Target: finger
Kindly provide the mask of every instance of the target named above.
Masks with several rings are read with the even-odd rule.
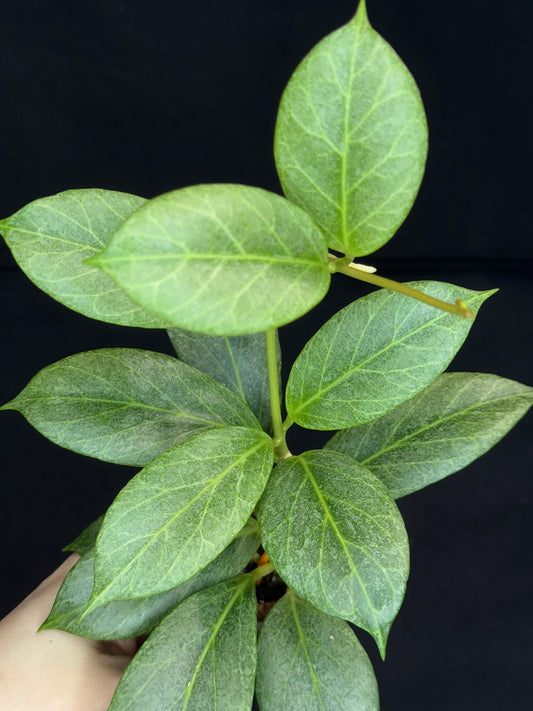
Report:
[[[63,581],[70,570],[80,557],[78,554],[71,554],[54,572],[45,579],[16,607],[4,618],[4,622],[11,622],[13,619],[24,618],[24,629],[27,631],[35,632],[46,618],[50,611],[58,591]]]

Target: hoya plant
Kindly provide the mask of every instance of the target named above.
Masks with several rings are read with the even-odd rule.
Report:
[[[261,711],[376,711],[380,704],[372,666],[356,635],[357,627],[371,634],[384,658],[389,631],[402,603],[409,571],[409,540],[395,500],[456,472],[490,449],[528,411],[533,389],[493,374],[444,372],[465,339],[483,302],[492,294],[432,280],[398,284],[358,261],[390,241],[410,210],[422,180],[427,152],[427,128],[422,101],[412,76],[390,46],[372,29],[362,0],[353,19],[314,47],[292,75],[281,100],[275,131],[275,159],[284,195],[237,184],[199,184],[149,199],[102,189],[71,190],[34,201],[0,223],[0,230],[20,267],[37,286],[66,306],[87,317],[125,326],[167,330],[177,356],[127,348],[106,348],[73,355],[42,369],[4,409],[19,410],[38,431],[58,445],[108,462],[140,468],[101,517],[65,548],[82,556],[66,578],[43,626],[99,640],[136,637],[144,640],[117,687],[111,711],[250,710],[255,698]],[[281,355],[277,332],[309,311],[325,297],[332,282],[348,277],[380,287],[335,313],[303,347],[283,385],[280,378]],[[289,452],[286,435],[294,426],[321,431],[337,431],[322,449]]]

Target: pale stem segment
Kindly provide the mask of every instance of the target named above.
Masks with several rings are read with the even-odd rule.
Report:
[[[439,309],[459,316],[465,318],[473,318],[474,314],[469,308],[465,301],[458,299],[452,304],[433,297],[417,290],[407,285],[378,275],[359,268],[353,263],[346,264],[346,258],[337,258],[329,254],[330,267],[333,272],[339,272],[351,277],[380,287],[385,288],[401,293]]]
[[[269,562],[264,564],[246,574],[250,575],[253,579],[256,582],[265,577],[271,573],[275,571],[274,565]]]
[[[281,411],[280,392],[280,388],[277,359],[276,346],[276,329],[269,329],[266,333],[266,343],[269,385],[270,400],[273,428],[273,436],[275,449],[275,453],[278,459],[283,459],[286,455],[288,450],[285,438],[285,430],[283,426]]]

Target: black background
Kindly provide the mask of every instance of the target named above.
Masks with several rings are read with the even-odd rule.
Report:
[[[8,216],[33,199],[73,187],[105,187],[150,197],[189,184],[221,181],[256,185],[279,192],[271,148],[276,109],[283,87],[299,60],[323,36],[348,20],[356,9],[352,0],[263,2],[207,0],[199,3],[85,0],[53,2],[0,2],[0,217]],[[402,280],[425,278],[447,281],[476,289],[501,288],[486,304],[451,369],[497,373],[524,382],[531,381],[531,177],[532,153],[531,48],[533,40],[533,11],[530,0],[444,2],[368,0],[370,21],[400,54],[416,78],[426,106],[430,131],[430,150],[426,176],[416,205],[394,240],[366,260],[388,276]],[[411,540],[412,570],[404,605],[391,631],[386,662],[381,663],[367,634],[359,634],[374,662],[384,711],[496,711],[531,708],[531,636],[532,447],[528,421],[522,421],[500,445],[461,473],[399,501]],[[6,612],[63,559],[59,549],[107,507],[133,471],[61,450],[37,434],[15,413],[2,413],[2,534],[0,612]],[[106,346],[131,346],[171,352],[165,334],[102,324],[77,315],[45,296],[25,278],[3,244],[0,253],[2,326],[0,401],[9,400],[44,366],[75,352]],[[281,332],[286,372],[303,343],[327,317],[368,289],[338,276],[324,304]],[[324,436],[298,432],[289,442],[294,451],[321,445]]]

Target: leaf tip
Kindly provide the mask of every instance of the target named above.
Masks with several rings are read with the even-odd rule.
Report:
[[[0,411],[5,410],[16,410],[20,409],[16,406],[16,398],[14,399],[9,401],[2,405],[0,405]]]
[[[100,601],[102,594],[94,588],[91,595],[85,607],[79,617],[78,622],[80,623],[93,612],[98,608],[105,604],[105,601]]]
[[[358,24],[364,24],[369,25],[367,10],[366,4],[366,0],[359,0],[359,3],[356,12],[354,16],[353,21]]]
[[[50,614],[39,627],[37,631],[39,632],[42,631],[49,629],[54,629],[53,625],[53,621],[51,618],[51,614]]]
[[[387,625],[389,626],[380,627],[372,633],[372,635],[377,645],[382,661],[385,661],[386,655],[386,650],[387,642],[390,630],[391,625]]]

